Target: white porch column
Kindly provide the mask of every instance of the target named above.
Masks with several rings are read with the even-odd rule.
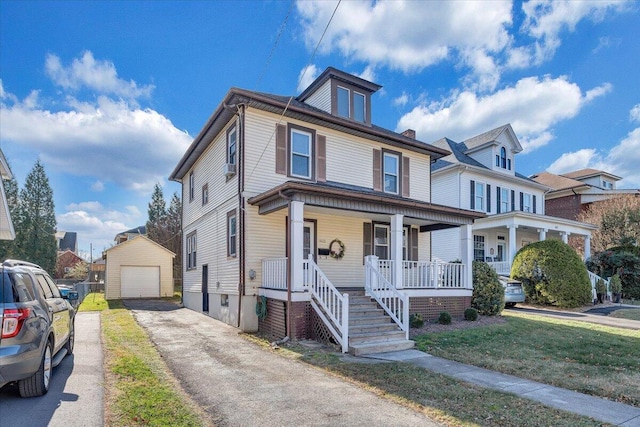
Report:
[[[586,235],[584,238],[584,257],[585,261],[591,257],[591,246],[590,248],[591,241],[591,237],[590,235]]]
[[[289,254],[289,276],[291,279],[291,287],[292,291],[301,291],[303,288],[303,239],[304,213],[304,203],[297,201],[290,201],[289,206],[290,247]]]
[[[561,232],[561,237],[563,242],[566,244],[568,243],[568,237],[570,233],[568,232]]]
[[[548,230],[549,229],[538,229],[539,235],[539,241],[545,241],[546,239],[546,234]]]
[[[464,279],[463,286],[468,289],[473,289],[472,274],[472,263],[474,259],[474,254],[472,225],[465,225],[460,227],[461,235],[461,260],[464,266]]]
[[[390,247],[391,257],[394,266],[393,271],[393,285],[398,289],[403,288],[403,264],[402,266],[403,256],[402,250],[403,248],[403,215],[397,214],[391,216],[391,226]]]
[[[516,225],[509,225],[507,227],[509,231],[509,258],[508,260],[510,264],[512,264],[515,257],[517,251],[516,230],[518,226]]]

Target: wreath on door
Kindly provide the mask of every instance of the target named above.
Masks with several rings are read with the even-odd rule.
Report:
[[[341,259],[344,257],[345,251],[345,247],[344,243],[340,240],[339,239],[335,239],[330,242],[329,249],[329,254],[332,258],[337,259]]]

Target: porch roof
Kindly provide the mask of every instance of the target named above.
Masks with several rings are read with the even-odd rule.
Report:
[[[413,219],[423,232],[472,224],[474,220],[486,217],[483,213],[424,202],[399,196],[377,192],[367,188],[333,182],[318,183],[308,182],[288,181],[263,193],[250,198],[248,203],[259,207],[259,214],[267,214],[287,207],[289,201],[300,201],[310,206],[348,211],[387,215],[400,214]]]
[[[538,230],[545,230],[549,231],[564,232],[581,235],[590,236],[592,231],[599,228],[595,225],[557,217],[550,216],[517,211],[512,211],[504,213],[493,215],[476,220],[473,227],[474,230],[484,230],[494,228],[503,228],[511,226],[522,227],[526,227]]]

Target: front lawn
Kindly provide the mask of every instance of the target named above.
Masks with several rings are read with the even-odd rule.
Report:
[[[422,335],[415,338],[417,347],[430,354],[544,383],[610,399],[640,407],[640,331],[615,328],[593,324],[503,311],[507,323],[480,328]]]
[[[621,310],[617,310],[609,315],[609,316],[618,318],[622,318],[632,320],[636,320],[640,321],[640,309],[619,309]]]

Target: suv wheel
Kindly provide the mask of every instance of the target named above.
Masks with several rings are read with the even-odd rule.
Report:
[[[66,349],[67,353],[67,355],[71,355],[73,353],[75,337],[75,327],[73,319],[70,325],[70,331],[69,336],[64,348]]]
[[[49,388],[52,370],[52,346],[50,341],[47,341],[45,351],[38,371],[31,377],[18,381],[20,395],[23,397],[33,397],[45,395]]]

